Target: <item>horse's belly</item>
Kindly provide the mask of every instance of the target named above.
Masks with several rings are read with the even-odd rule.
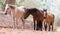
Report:
[[[17,12],[13,15],[17,18],[20,18],[24,16],[24,13],[22,12]]]

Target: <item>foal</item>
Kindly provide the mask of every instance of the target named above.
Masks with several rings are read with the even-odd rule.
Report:
[[[18,20],[21,19],[23,23],[22,30],[25,26],[24,23],[25,25],[24,16],[25,11],[22,7],[18,8],[12,5],[7,5],[8,7],[6,9],[6,13],[4,14],[11,13],[13,18],[14,24],[13,28],[17,28],[18,24]]]
[[[50,13],[47,13],[47,18],[46,16],[45,22],[49,31],[50,31],[52,25],[52,32],[53,30],[54,18],[55,18],[54,14]]]

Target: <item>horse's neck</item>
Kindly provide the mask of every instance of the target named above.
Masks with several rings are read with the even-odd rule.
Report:
[[[36,15],[38,16],[36,17],[42,17],[42,19],[44,15],[43,11],[37,11]]]
[[[16,11],[15,9],[12,9],[11,13],[13,17],[15,15]]]

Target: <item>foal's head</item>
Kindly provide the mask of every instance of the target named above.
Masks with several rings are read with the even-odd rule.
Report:
[[[47,9],[43,9],[44,13],[44,18],[48,17],[47,16]]]
[[[8,5],[7,9],[6,7],[6,13],[4,14],[11,13],[15,8],[15,7],[11,5]]]

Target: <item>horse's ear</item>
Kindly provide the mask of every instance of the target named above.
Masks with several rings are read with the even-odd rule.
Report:
[[[47,11],[47,9],[43,9],[43,11]]]
[[[9,6],[10,8],[15,9],[15,7],[13,6]]]

